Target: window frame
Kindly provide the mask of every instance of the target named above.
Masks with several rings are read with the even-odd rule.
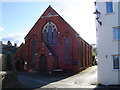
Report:
[[[120,39],[120,34],[119,36],[120,32],[120,27],[113,27],[113,40],[115,41],[119,41]],[[115,34],[115,30],[118,29],[118,35],[117,33],[118,37],[117,35],[118,38],[116,40]]]
[[[42,42],[44,43],[44,37],[45,39],[44,34],[44,30],[48,31],[47,32],[47,36],[46,37],[47,39],[46,44],[53,45],[57,45],[57,40],[58,36],[57,32],[58,34],[58,30],[56,26],[53,22],[50,21],[46,23],[43,28],[42,33],[42,38],[43,38]],[[51,32],[52,30],[51,37],[50,35],[49,28],[51,25]],[[53,33],[54,31],[55,29],[56,31],[56,39],[54,36],[53,34],[55,33]],[[48,38],[50,37],[51,39]],[[54,42],[55,39],[55,44]],[[50,40],[51,40],[51,41],[50,42]]]
[[[116,71],[120,70],[120,58],[120,54],[115,54],[117,55],[112,55],[112,68],[115,72]],[[118,67],[119,69],[115,69],[114,66],[115,68],[113,58],[114,56],[118,56],[119,61],[117,62],[119,62]]]
[[[70,40],[66,35],[65,41],[65,59],[65,63],[70,63],[70,45]],[[66,57],[68,54],[68,58],[66,58]],[[66,51],[67,50],[69,50],[69,51]],[[68,40],[68,41],[67,42],[67,40]],[[67,55],[66,54],[67,52]]]
[[[55,29],[53,29],[53,42],[51,43],[56,44],[57,44],[57,30]]]

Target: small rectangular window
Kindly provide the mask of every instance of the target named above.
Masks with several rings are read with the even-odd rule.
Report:
[[[114,40],[120,40],[120,28],[113,28],[114,32]]]
[[[111,2],[106,2],[106,12],[108,13],[112,13],[113,11],[113,3]]]
[[[114,57],[113,55],[113,69],[116,70],[120,69],[120,56],[119,55],[115,55]]]

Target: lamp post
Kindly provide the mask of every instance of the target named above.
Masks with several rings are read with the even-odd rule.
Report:
[[[102,24],[101,20],[100,22],[99,20],[101,13],[96,9],[97,10],[93,13],[96,14],[96,19],[101,26]]]

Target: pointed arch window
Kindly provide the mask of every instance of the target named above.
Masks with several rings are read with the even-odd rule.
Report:
[[[65,42],[65,63],[68,63],[69,61],[70,48],[70,41],[68,37],[66,35]]]
[[[34,63],[35,59],[35,52],[36,46],[35,48],[36,44],[36,40],[33,40],[32,43],[32,63]]]
[[[22,49],[21,56],[22,61],[24,61],[24,53]]]
[[[51,22],[49,22],[44,26],[43,31],[43,42],[45,43],[49,43],[51,45],[52,44],[56,44],[57,42],[57,28],[55,24]]]
[[[43,37],[44,43],[47,43],[47,33],[46,28],[43,33]]]
[[[56,44],[57,42],[57,30],[55,28],[53,31],[53,43]]]

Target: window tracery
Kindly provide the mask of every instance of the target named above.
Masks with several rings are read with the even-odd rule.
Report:
[[[44,43],[55,44],[57,43],[57,31],[58,33],[56,25],[54,23],[50,22],[48,22],[44,27],[42,32],[43,34],[43,41]],[[48,37],[48,42],[47,40]]]

